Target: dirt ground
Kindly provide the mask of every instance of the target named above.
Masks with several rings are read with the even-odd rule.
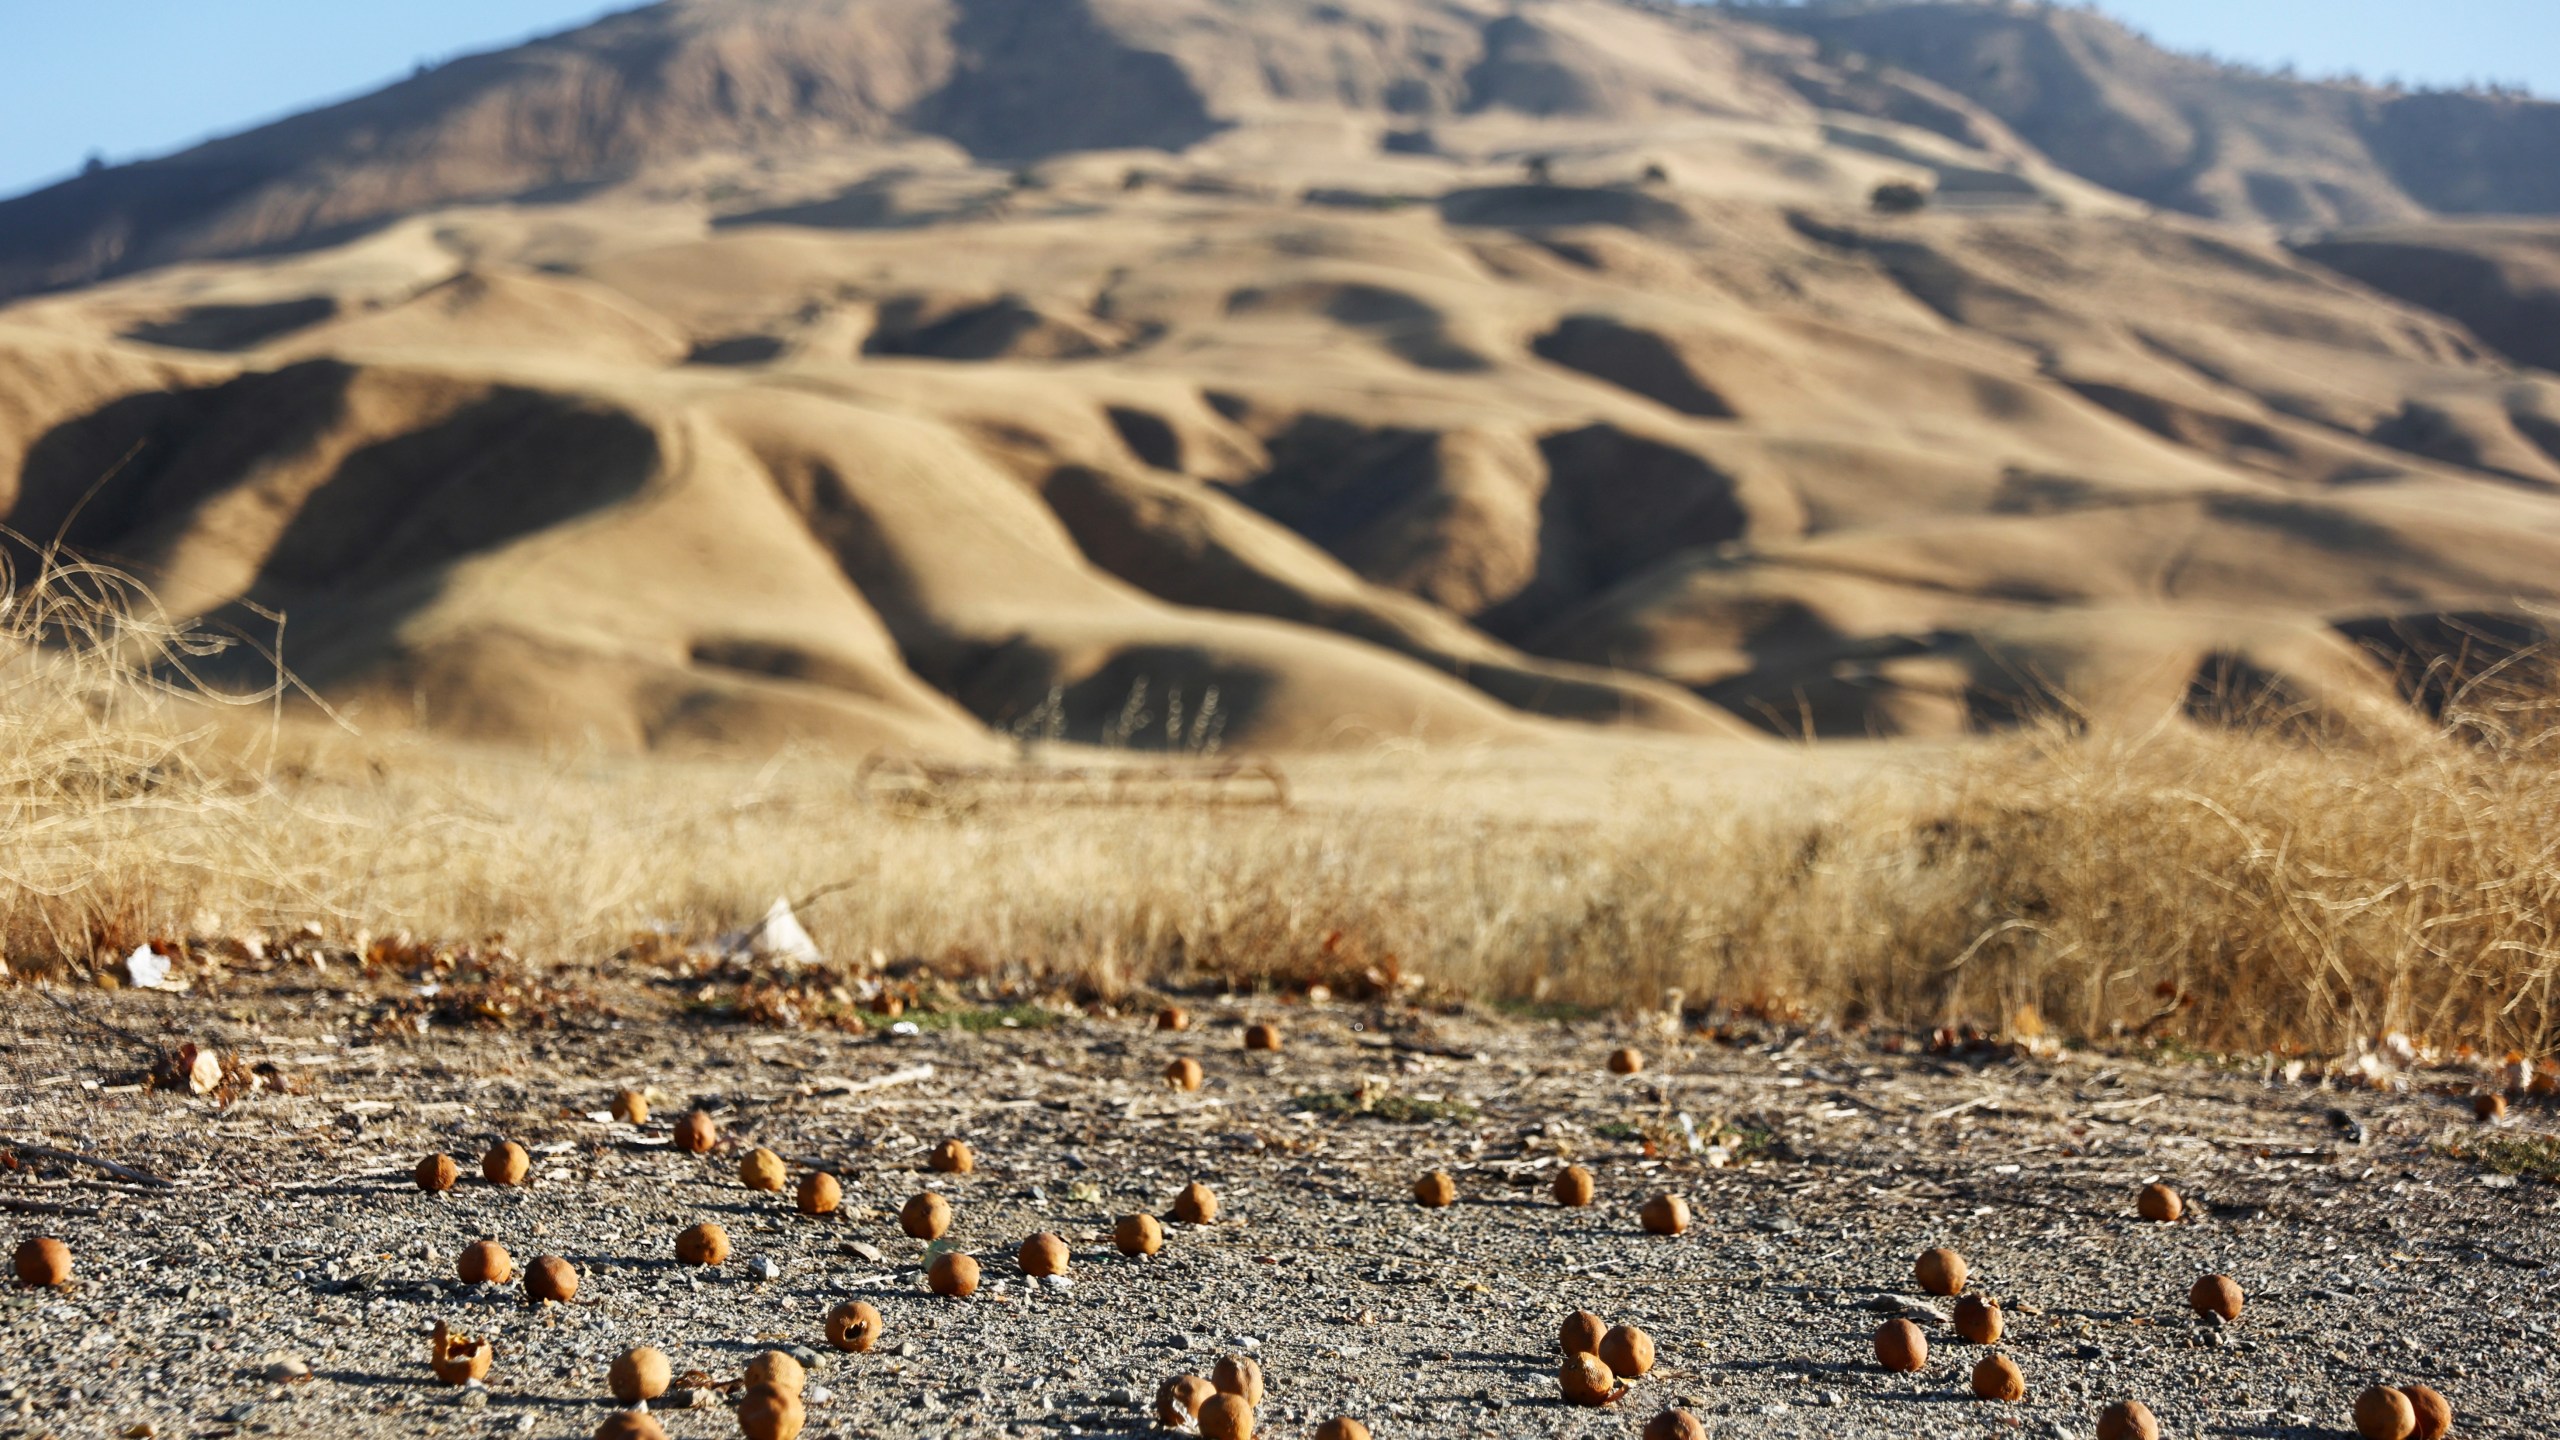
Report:
[[[1249,1352],[1269,1375],[1261,1433],[1296,1437],[1343,1413],[1383,1436],[1632,1437],[1664,1405],[1685,1405],[1720,1437],[2090,1436],[2107,1402],[2143,1399],[2171,1436],[2315,1437],[2351,1433],[2354,1396],[2374,1381],[2432,1384],[2453,1400],[2461,1436],[2540,1438],[2560,1414],[2560,1187],[2452,1153],[2483,1133],[2453,1094],[2333,1089],[2225,1067],[1980,1047],[1969,1053],[1761,1026],[1677,1039],[1639,1022],[1537,1020],[1368,1005],[1198,1001],[1187,1033],[1120,1019],[987,1012],[901,1034],[767,1030],[601,999],[568,1007],[540,1031],[379,1025],[380,993],[287,983],[221,996],[0,990],[0,1218],[11,1238],[57,1234],[77,1257],[69,1285],[0,1299],[0,1436],[590,1435],[610,1411],[605,1371],[623,1348],[646,1343],[719,1382],[768,1347],[809,1347],[808,1436],[1146,1434],[1158,1384]],[[1979,1356],[1911,1278],[1916,1254],[1954,1245],[2005,1309],[2025,1402],[1976,1401],[1965,1382]],[[1557,1398],[1557,1325],[1575,1307],[1649,1330],[1660,1362],[1612,1409],[1570,1409]],[[454,1256],[477,1238],[572,1261],[584,1277],[574,1304],[530,1311],[520,1289],[460,1285]],[[956,1206],[951,1242],[986,1265],[975,1300],[934,1299],[895,1212],[924,1187]],[[737,1180],[740,1147],[758,1144],[842,1179],[843,1210],[815,1219]],[[1170,1224],[1160,1256],[1124,1259],[1109,1244],[1115,1215],[1167,1208],[1195,1178],[1224,1202],[1213,1226]],[[232,1078],[207,1097],[140,1087],[152,1053],[188,1040],[221,1049]],[[487,1388],[445,1389],[424,1363],[436,1319],[497,1342]],[[887,1317],[880,1349],[842,1356],[824,1346],[821,1316],[845,1297],[867,1298]],[[1932,1344],[1920,1374],[1879,1370],[1869,1335],[1894,1314],[1918,1320]],[[660,1403],[672,1437],[738,1434],[721,1394],[707,1388]],[[2194,1279],[2232,1274],[2250,1298],[2235,1324],[2205,1323],[2184,1302]],[[714,1271],[674,1263],[676,1233],[704,1219],[727,1227],[736,1253]],[[1026,1281],[1014,1249],[1042,1230],[1073,1247],[1068,1285]],[[1663,1191],[1687,1197],[1698,1223],[1676,1240],[1642,1233],[1638,1206]],[[502,1136],[534,1152],[522,1188],[482,1183],[476,1157]],[[696,1105],[718,1118],[724,1144],[701,1158],[674,1149],[668,1123]],[[1573,1161],[1597,1172],[1598,1203],[1568,1210],[1548,1198],[1554,1170]],[[2185,1193],[2184,1223],[2143,1223],[2133,1199],[2154,1178]],[[447,1195],[420,1194],[410,1171],[433,1151],[456,1156],[467,1178]],[[927,1147],[954,1135],[976,1148],[975,1174],[925,1174]],[[636,1128],[606,1114],[618,1087],[645,1087],[658,1113]],[[1458,1204],[1423,1210],[1411,1185],[1432,1167],[1456,1177]],[[1205,1065],[1206,1088],[1179,1094],[1158,1077],[1181,1054]],[[1246,1052],[1241,1024],[1281,1021],[1283,1052]],[[2523,1106],[2499,1134],[2552,1136],[2554,1113]],[[1641,1075],[1610,1075],[1603,1060],[1620,1043],[1649,1054]],[[293,1360],[309,1381],[270,1383]]]

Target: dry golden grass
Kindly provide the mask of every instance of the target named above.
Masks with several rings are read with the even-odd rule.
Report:
[[[80,571],[18,593],[0,696],[9,760],[0,781],[0,934],[21,973],[110,958],[150,934],[305,924],[467,938],[502,932],[540,963],[598,965],[651,925],[704,935],[754,919],[775,896],[816,897],[802,917],[831,954],[927,955],[1088,996],[1180,983],[1360,986],[1402,977],[1483,999],[1652,1008],[1676,989],[1692,1004],[2097,1038],[2151,1036],[2217,1049],[2336,1050],[2393,1028],[2440,1042],[2548,1054],[2560,1040],[2560,732],[2541,684],[2474,689],[2449,708],[2444,738],[2425,745],[2325,744],[2275,727],[2108,738],[2046,731],[1973,746],[1816,765],[1736,759],[1780,778],[1749,786],[1657,784],[1624,761],[1592,767],[1597,798],[1570,810],[1504,795],[1505,756],[1474,756],[1463,780],[1424,757],[1345,767],[1296,805],[1116,804],[992,783],[926,805],[890,800],[842,760],[789,756],[755,768],[403,750],[278,726],[212,723],[162,681],[187,638],[98,622],[98,576]],[[1546,775],[1560,762],[1540,753],[1508,769]]]

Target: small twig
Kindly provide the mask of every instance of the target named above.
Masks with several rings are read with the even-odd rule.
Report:
[[[86,1154],[15,1141],[0,1142],[20,1156],[87,1165],[126,1180],[162,1189],[175,1189],[174,1182],[150,1173]]]
[[[149,1039],[123,1027],[92,1017],[73,1004],[52,992],[51,987],[39,987],[37,992],[69,1016],[94,1029],[120,1038],[134,1045],[147,1054],[157,1055],[162,1047]]]
[[[77,1218],[95,1217],[102,1212],[100,1207],[0,1197],[0,1210],[14,1213],[59,1216]]]
[[[812,1083],[810,1091],[813,1098],[842,1098],[931,1079],[937,1072],[932,1064],[919,1064],[859,1082],[837,1077],[829,1077]]]
[[[1948,1119],[1982,1107],[1996,1105],[2000,1098],[1996,1096],[1983,1096],[1932,1112],[1924,1116],[1925,1121],[1938,1121]]]

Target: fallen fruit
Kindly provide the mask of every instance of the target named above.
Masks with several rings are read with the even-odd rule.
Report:
[[[1924,1251],[1915,1263],[1915,1277],[1925,1293],[1942,1297],[1952,1297],[1962,1293],[1969,1277],[1969,1269],[1961,1254],[1951,1249],[1941,1247]]]
[[[15,1252],[14,1267],[17,1284],[27,1288],[48,1288],[66,1283],[72,1275],[72,1255],[65,1243],[53,1237],[32,1237],[22,1242]]]
[[[1444,1172],[1434,1171],[1423,1176],[1414,1183],[1413,1191],[1416,1202],[1426,1208],[1444,1208],[1454,1203],[1456,1196],[1455,1180]]]
[[[1222,1392],[1209,1398],[1201,1407],[1197,1418],[1202,1440],[1251,1440],[1255,1432],[1254,1406],[1239,1395]]]
[[[1687,1411],[1678,1409],[1666,1409],[1654,1416],[1647,1424],[1643,1432],[1643,1440],[1707,1440],[1707,1431],[1701,1422]]]
[[[2013,1403],[2022,1399],[2025,1393],[2025,1381],[2022,1373],[2013,1361],[2003,1355],[1988,1355],[1974,1367],[1971,1379],[1972,1392],[1981,1399]]]
[[[1565,1355],[1590,1354],[1596,1356],[1607,1329],[1606,1324],[1598,1315],[1579,1310],[1567,1316],[1561,1327],[1560,1348]]]
[[[1017,1251],[1017,1263],[1025,1275],[1039,1277],[1062,1275],[1067,1273],[1070,1261],[1070,1252],[1064,1240],[1055,1234],[1045,1232],[1029,1237]]]
[[[1592,1204],[1596,1188],[1593,1174],[1581,1165],[1567,1167],[1558,1173],[1552,1187],[1553,1198],[1560,1204],[1569,1207],[1583,1207]]]
[[[1282,1048],[1281,1032],[1277,1026],[1269,1023],[1257,1023],[1246,1027],[1243,1037],[1244,1048],[1249,1051],[1277,1052]]]
[[[511,1141],[504,1141],[492,1147],[482,1158],[481,1167],[485,1178],[492,1184],[510,1187],[522,1184],[529,1171],[529,1156],[523,1147]]]
[[[1221,1393],[1239,1396],[1251,1405],[1260,1406],[1266,1395],[1264,1375],[1259,1363],[1245,1356],[1231,1355],[1220,1358],[1214,1368],[1211,1376],[1213,1388]]]
[[[2422,1385],[2401,1387],[2402,1393],[2410,1402],[2416,1422],[2415,1440],[2439,1440],[2451,1433],[2453,1422],[2452,1410],[2446,1397],[2430,1387]]]
[[[1567,1402],[1588,1407],[1598,1407],[1613,1403],[1623,1392],[1610,1368],[1594,1354],[1580,1353],[1567,1356],[1558,1374],[1560,1389]]]
[[[2097,1429],[2098,1440],[2159,1440],[2159,1428],[2156,1416],[2140,1401],[2122,1401],[2110,1405],[2101,1412]]]
[[[842,1202],[842,1186],[830,1173],[813,1171],[803,1179],[796,1193],[796,1206],[800,1213],[813,1217],[831,1214],[837,1211]]]
[[[419,1190],[429,1193],[441,1193],[451,1190],[458,1181],[458,1165],[451,1157],[441,1154],[434,1154],[420,1159],[414,1173],[414,1182]]]
[[[865,1302],[854,1301],[841,1304],[829,1312],[825,1321],[825,1333],[830,1344],[841,1351],[863,1353],[874,1349],[884,1330],[884,1321],[876,1308]]]
[[[536,1305],[547,1303],[567,1304],[574,1300],[580,1284],[580,1274],[572,1264],[559,1256],[540,1256],[532,1263],[525,1274],[525,1287],[529,1303]]]
[[[464,1248],[457,1257],[457,1275],[464,1284],[507,1284],[514,1278],[515,1270],[511,1255],[504,1247],[491,1240],[480,1240]]]
[[[612,1102],[610,1113],[616,1121],[635,1126],[646,1124],[650,1114],[647,1099],[637,1090],[626,1088],[619,1091]]]
[[[1684,1199],[1675,1195],[1664,1194],[1656,1196],[1644,1204],[1639,1219],[1645,1231],[1658,1235],[1677,1236],[1685,1233],[1691,1223],[1689,1209]]]
[[[2229,1275],[2209,1274],[2197,1280],[2191,1288],[2189,1299],[2191,1307],[2200,1314],[2214,1315],[2227,1322],[2238,1319],[2245,1307],[2245,1298],[2241,1288]]]
[[[2166,1185],[2155,1182],[2145,1186],[2138,1197],[2137,1208],[2139,1214],[2144,1220],[2163,1223],[2175,1222],[2183,1216],[2184,1204],[2178,1193]]]
[[[980,1266],[971,1256],[955,1252],[945,1252],[934,1259],[928,1273],[929,1287],[934,1294],[963,1299],[973,1296],[980,1282]]]
[[[973,1172],[975,1167],[974,1153],[966,1143],[955,1138],[942,1140],[933,1150],[928,1159],[929,1167],[936,1172],[956,1174],[968,1174]]]
[[[1155,1027],[1163,1031],[1178,1032],[1187,1030],[1191,1022],[1188,1012],[1177,1006],[1166,1006],[1158,1011],[1155,1020]]]
[[[2503,1095],[2489,1092],[2484,1092],[2473,1097],[2473,1106],[2475,1117],[2479,1122],[2486,1124],[2496,1123],[2504,1118],[2508,1112],[2508,1103]]]
[[[1168,1380],[1159,1388],[1156,1400],[1156,1416],[1164,1428],[1176,1428],[1190,1423],[1209,1399],[1218,1393],[1213,1385],[1205,1378],[1184,1374]]]
[[[676,1147],[688,1153],[703,1154],[712,1149],[717,1139],[717,1126],[705,1112],[696,1110],[686,1115],[675,1127],[673,1137]]]
[[[1641,1378],[1654,1367],[1656,1356],[1655,1346],[1647,1333],[1635,1326],[1622,1324],[1609,1330],[1603,1338],[1597,1352],[1598,1357],[1616,1376],[1629,1380]]]
[[[2005,1317],[1997,1299],[1978,1295],[1967,1295],[1957,1303],[1952,1319],[1953,1327],[1961,1337],[1972,1343],[1985,1346],[1997,1344],[2005,1328]]]
[[[1874,1350],[1879,1363],[1888,1371],[1907,1373],[1923,1370],[1927,1362],[1928,1346],[1925,1334],[1911,1321],[1896,1318],[1879,1326],[1873,1337]]]
[[[714,1222],[703,1222],[688,1228],[679,1235],[676,1244],[677,1257],[680,1263],[701,1266],[717,1266],[724,1263],[731,1253],[731,1243],[725,1228]]]
[[[672,1382],[671,1365],[666,1355],[653,1347],[637,1347],[627,1351],[613,1362],[608,1375],[608,1389],[615,1399],[625,1405],[634,1405],[664,1396]]]
[[[947,1200],[938,1194],[930,1191],[915,1194],[904,1205],[900,1214],[901,1229],[908,1237],[929,1242],[939,1239],[949,1231],[952,1223],[952,1210]]]
[[[881,1342],[881,1312],[858,1299],[847,1299],[846,1303],[827,1311],[827,1344],[859,1355]]]
[[[1607,1061],[1607,1068],[1612,1073],[1620,1075],[1633,1075],[1641,1072],[1645,1062],[1642,1053],[1632,1048],[1619,1048],[1611,1053]]]
[[[763,1384],[748,1388],[738,1404],[737,1417],[746,1440],[795,1440],[805,1425],[805,1411],[799,1395]]]
[[[794,1396],[802,1395],[806,1384],[806,1369],[796,1358],[784,1351],[770,1350],[760,1354],[747,1365],[742,1373],[742,1383],[749,1387],[766,1386]]]
[[[1173,1216],[1178,1222],[1194,1225],[1207,1225],[1215,1222],[1219,1211],[1219,1201],[1214,1191],[1204,1184],[1196,1181],[1186,1186],[1175,1198],[1172,1209]]]
[[[1114,1226],[1114,1243],[1119,1252],[1128,1255],[1154,1255],[1160,1251],[1163,1241],[1162,1227],[1153,1216],[1139,1213],[1120,1216]]]
[[[2353,1414],[2357,1433],[2365,1440],[2409,1440],[2418,1430],[2415,1408],[2408,1397],[2399,1390],[2386,1385],[2374,1385],[2362,1392],[2355,1401]]]
[[[1337,1417],[1324,1422],[1314,1433],[1314,1440],[1371,1440],[1370,1430],[1361,1422],[1349,1417]]]
[[[1204,1081],[1204,1072],[1199,1062],[1188,1057],[1182,1057],[1170,1062],[1163,1074],[1167,1084],[1178,1091],[1195,1092],[1202,1088]]]
[[[430,1366],[439,1381],[449,1386],[460,1386],[483,1378],[488,1374],[494,1359],[494,1351],[488,1342],[453,1333],[444,1321],[439,1320],[435,1325],[431,1341]]]
[[[750,1190],[763,1193],[776,1193],[784,1188],[786,1177],[784,1167],[779,1157],[769,1150],[759,1147],[752,1150],[741,1160],[738,1173],[741,1183]]]
[[[668,1440],[666,1433],[654,1418],[646,1413],[631,1411],[620,1411],[608,1416],[599,1426],[595,1433],[595,1440]]]

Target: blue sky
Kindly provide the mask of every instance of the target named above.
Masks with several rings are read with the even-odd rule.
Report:
[[[68,175],[94,150],[118,161],[155,154],[397,79],[420,60],[491,48],[625,7],[602,0],[19,0],[0,0],[0,196],[17,193]],[[2291,60],[2312,75],[2354,69],[2376,78],[2397,75],[2415,83],[2491,79],[2526,81],[2541,93],[2560,96],[2560,0],[2108,0],[2104,7],[2169,45],[2269,63]]]

